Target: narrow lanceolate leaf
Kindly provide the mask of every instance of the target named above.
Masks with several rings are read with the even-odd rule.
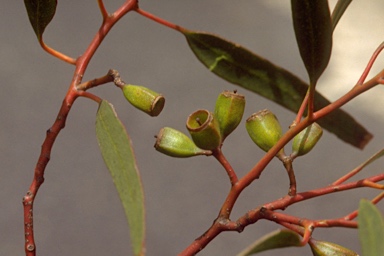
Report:
[[[135,256],[144,255],[145,222],[144,199],[143,191],[138,169],[136,163],[134,154],[130,139],[124,127],[118,118],[111,104],[104,100],[100,104],[97,114],[96,123],[96,134],[103,158],[110,172],[119,195],[129,224],[131,241]]]
[[[318,79],[325,69],[328,64],[330,58],[332,46],[332,24],[327,0],[291,0],[292,14],[294,28],[297,42],[301,56],[309,76],[311,84],[316,84]]]
[[[51,21],[55,14],[57,4],[57,0],[24,0],[24,3],[26,7],[29,19],[34,30],[36,35],[37,35],[39,42],[42,38],[42,35],[44,31],[47,26]]]
[[[375,161],[383,156],[384,156],[384,149],[382,149],[376,153],[366,161],[359,166],[360,169],[361,167],[361,169],[365,167],[371,163]]]
[[[180,31],[185,35],[190,47],[200,61],[210,70],[222,78],[232,83],[254,92],[268,99],[273,101],[294,112],[298,111],[308,89],[308,84],[286,70],[253,53],[239,45],[228,41],[214,35],[206,33],[191,31],[184,29]],[[372,136],[364,127],[357,122],[347,113],[339,109],[330,114],[317,122],[324,128],[338,136],[342,140],[355,146],[362,149],[368,143]],[[315,108],[320,109],[331,103],[320,94],[315,92]]]
[[[366,200],[361,200],[359,205],[358,224],[358,228],[359,238],[362,248],[362,255],[367,256],[374,256],[383,255],[384,249],[384,218],[378,209],[370,201]]]
[[[251,255],[267,250],[293,246],[297,247],[301,246],[301,240],[300,236],[296,233],[290,230],[282,229],[284,230],[278,230],[268,234],[258,240],[249,246],[244,250],[236,256],[247,256]]]
[[[334,30],[340,19],[349,5],[352,1],[353,0],[338,0],[338,1],[332,13],[332,17],[331,15],[332,21],[332,29]]]
[[[318,241],[314,239],[310,239],[309,242],[313,256],[357,256],[359,255],[355,252],[349,249],[337,244],[329,242],[323,241]]]

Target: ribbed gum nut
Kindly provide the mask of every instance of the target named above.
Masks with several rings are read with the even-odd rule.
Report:
[[[122,87],[123,93],[126,99],[135,107],[151,116],[158,116],[161,112],[163,108],[165,103],[165,99],[162,95],[151,90],[143,86],[131,85],[126,85]]]
[[[293,157],[300,156],[304,155],[311,151],[321,137],[323,132],[322,128],[317,123],[313,123],[298,134],[294,137],[292,144],[292,155]]]
[[[263,151],[268,152],[278,141],[282,135],[282,129],[276,116],[269,110],[265,109],[251,115],[246,121],[246,129],[249,135],[256,145],[258,145]]]
[[[211,155],[211,151],[204,150],[197,147],[193,141],[185,134],[179,131],[169,127],[165,127],[161,129],[156,137],[156,142],[154,146],[156,150],[166,155],[174,157],[185,158],[200,155]]]
[[[218,121],[214,116],[214,114],[206,110],[197,110],[188,117],[186,124],[187,129],[191,135],[194,142],[198,147],[207,150],[212,150],[218,148],[221,144],[221,135]]]
[[[217,98],[215,107],[214,114],[217,119],[219,123],[221,134],[223,139],[235,130],[241,121],[244,112],[245,106],[245,100],[244,96],[232,91],[224,91]]]
[[[309,242],[312,252],[314,256],[327,256],[331,255],[338,256],[356,256],[359,255],[355,252],[351,250],[341,246],[337,244],[332,243],[323,241],[319,241],[312,239]]]

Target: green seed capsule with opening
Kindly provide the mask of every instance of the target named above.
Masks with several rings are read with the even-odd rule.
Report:
[[[183,158],[195,156],[200,155],[210,155],[211,151],[204,150],[196,146],[194,142],[185,134],[175,129],[169,127],[165,127],[161,129],[156,137],[156,142],[154,146],[156,150],[160,152],[169,156]]]
[[[214,114],[218,121],[219,122],[221,134],[223,139],[235,130],[241,121],[244,112],[245,104],[245,100],[244,96],[231,91],[224,91],[217,98],[215,107]]]
[[[310,239],[309,244],[311,248],[312,252],[314,256],[327,256],[331,255],[338,256],[356,256],[359,255],[355,252],[351,250],[341,246],[337,244],[332,243],[323,241],[318,241],[314,239]]]
[[[294,137],[292,144],[292,156],[296,157],[297,156],[301,156],[306,154],[312,150],[321,137],[323,132],[322,128],[317,123],[313,123],[298,134]]]
[[[267,152],[275,145],[282,136],[282,129],[276,116],[269,110],[266,109],[253,114],[246,121],[246,129],[249,135],[256,145],[258,145],[263,151]]]
[[[188,117],[186,124],[186,126],[193,140],[198,147],[204,149],[208,150],[212,150],[218,148],[221,144],[222,140],[221,139],[221,135],[220,131],[219,124],[213,113],[206,110],[197,110]]]
[[[135,107],[151,116],[158,116],[161,112],[163,108],[165,103],[165,99],[162,95],[147,88],[143,86],[131,85],[126,85],[122,87],[123,93],[126,99]]]

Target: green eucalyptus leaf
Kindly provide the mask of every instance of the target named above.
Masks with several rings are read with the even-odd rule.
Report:
[[[267,250],[279,248],[290,247],[294,246],[297,247],[303,246],[301,244],[301,237],[296,233],[290,230],[284,229],[280,230],[277,230],[266,235],[261,238],[249,246],[236,256],[247,256],[251,255]]]
[[[334,30],[340,19],[349,5],[352,1],[353,0],[338,0],[334,9],[331,16],[332,20],[332,29]]]
[[[57,5],[57,0],[24,0],[25,7],[26,7],[29,19],[32,26],[39,41],[42,40],[42,35],[45,29],[52,19],[54,17]]]
[[[104,160],[109,170],[121,200],[130,229],[130,234],[133,251],[135,256],[144,254],[145,222],[144,196],[140,177],[133,150],[130,139],[123,125],[117,116],[112,105],[103,100],[100,104],[97,114],[96,121],[96,133],[99,146]]]
[[[299,109],[302,101],[307,93],[308,85],[296,76],[284,69],[253,53],[241,46],[211,34],[181,29],[180,32],[184,34],[191,49],[199,60],[210,70],[222,78],[232,83],[254,92],[296,113]],[[356,121],[347,113],[339,109],[319,120],[318,122],[323,128],[335,134],[342,140],[352,145],[361,149],[368,143],[372,136],[365,128]],[[315,108],[320,109],[331,103],[323,96],[317,92],[315,94]]]
[[[375,161],[381,157],[384,156],[384,149],[382,149],[376,153],[366,161],[359,166],[360,169],[361,167],[361,169],[365,167],[371,163]]]
[[[359,205],[358,224],[358,228],[359,238],[362,248],[362,255],[367,256],[376,256],[384,254],[384,219],[382,215],[378,209],[369,201],[364,199],[361,200]]]
[[[323,241],[319,241],[314,239],[310,239],[309,242],[313,256],[357,256],[359,255],[355,252],[349,249],[337,244],[329,242]]]
[[[312,85],[316,83],[318,79],[325,69],[328,64],[331,55],[332,43],[332,25],[329,8],[327,0],[291,0],[292,16],[296,39],[299,48],[300,54],[308,73]]]

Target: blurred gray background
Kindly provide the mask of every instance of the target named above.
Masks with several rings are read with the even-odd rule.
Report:
[[[246,95],[247,103],[244,119],[258,110],[268,108],[276,114],[286,129],[293,119],[294,114],[256,95],[221,80],[202,66],[189,49],[183,36],[133,12],[124,17],[112,30],[92,60],[83,81],[102,76],[111,68],[117,69],[127,83],[144,85],[165,95],[167,101],[163,112],[158,118],[151,118],[136,110],[126,102],[120,90],[111,84],[90,91],[114,104],[119,116],[126,126],[135,147],[146,196],[147,246],[148,255],[176,255],[210,226],[229,190],[229,182],[223,169],[213,158],[201,157],[186,159],[169,158],[153,150],[154,136],[165,125],[187,132],[183,124],[190,113],[201,108],[213,110],[217,95],[222,91],[235,89]],[[40,48],[28,19],[23,1],[8,1],[7,6],[0,9],[0,75],[1,81],[0,108],[0,161],[1,165],[0,194],[0,256],[23,255],[23,210],[21,200],[31,183],[34,169],[46,131],[52,125],[72,77],[74,67],[48,55]],[[38,256],[131,255],[127,225],[114,185],[103,162],[96,142],[94,125],[97,105],[88,99],[79,98],[76,102],[68,118],[66,127],[60,134],[53,148],[51,159],[46,170],[45,181],[38,193],[34,208],[35,231]],[[236,1],[204,0],[187,1],[171,0],[165,1],[141,0],[141,8],[189,29],[213,32],[242,45],[307,80],[295,42],[290,15],[289,1]],[[299,192],[325,186],[356,166],[383,147],[383,106],[384,88],[377,87],[343,107],[375,135],[374,140],[362,151],[345,144],[327,131],[312,153],[294,162]],[[383,41],[384,2],[379,0],[353,1],[334,34],[333,56],[326,72],[319,82],[318,89],[331,100],[335,100],[355,84],[375,48]],[[56,15],[43,36],[48,45],[73,57],[79,56],[86,48],[102,21],[96,1],[59,1]],[[244,191],[236,205],[231,219],[236,219],[250,209],[283,196],[288,190],[287,176],[279,161],[273,161],[258,180]],[[360,189],[322,197],[290,207],[285,213],[315,219],[341,217],[356,209],[360,198],[371,198],[379,192],[369,189]],[[261,221],[246,228],[243,233],[222,233],[198,255],[234,255],[258,238],[280,227],[273,223]],[[223,151],[241,178],[263,156],[263,152],[250,141],[243,124],[226,141]],[[356,230],[340,228],[327,229],[315,229],[314,238],[335,242],[360,252]],[[309,247],[266,252],[260,255],[310,255]],[[382,161],[370,165],[359,178],[383,172]],[[110,12],[116,9],[123,1],[113,0],[105,3]],[[384,58],[380,56],[370,76],[382,69]],[[332,8],[336,1],[330,1]]]

